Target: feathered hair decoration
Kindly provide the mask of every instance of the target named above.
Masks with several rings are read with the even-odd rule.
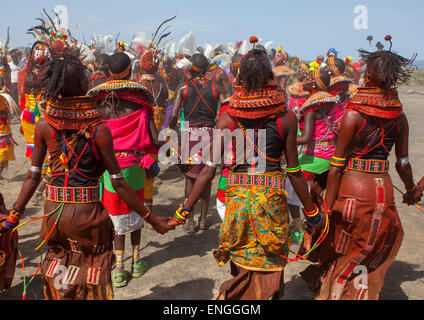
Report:
[[[33,35],[36,41],[44,42],[49,48],[52,54],[60,54],[69,49],[70,45],[68,42],[70,40],[77,41],[70,34],[69,30],[57,29],[53,20],[49,15],[45,9],[43,9],[44,14],[47,18],[50,23],[46,22],[46,20],[42,14],[41,18],[35,18],[42,23],[27,30],[27,33]],[[54,11],[53,12],[57,17],[58,15]]]
[[[140,67],[145,70],[149,72],[155,72],[158,70],[160,61],[158,56],[159,52],[159,46],[163,39],[167,38],[172,32],[166,32],[170,26],[163,27],[168,23],[175,19],[177,16],[173,17],[165,20],[157,27],[156,31],[152,34],[152,38],[147,48],[145,48],[141,56],[140,61]]]
[[[160,24],[153,35],[152,38],[151,42],[155,44],[157,48],[162,40],[170,35],[170,32],[169,32],[165,34],[163,33],[171,26],[168,26],[161,31],[161,29],[164,25],[170,22],[176,18],[178,16],[174,16],[174,17],[167,19]],[[155,42],[157,38],[156,37],[158,36],[159,40],[156,42]],[[159,33],[160,30],[161,32]],[[159,34],[159,36],[157,35]]]

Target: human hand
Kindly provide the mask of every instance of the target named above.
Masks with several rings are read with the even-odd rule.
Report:
[[[403,198],[403,203],[407,204],[408,206],[410,205],[414,205],[421,200],[422,195],[422,191],[418,188],[416,188],[412,191],[404,193]]]
[[[0,214],[0,235],[4,235],[2,234],[9,232],[10,230],[6,225],[6,218],[8,217],[2,214]]]
[[[176,228],[168,224],[169,218],[163,217],[159,217],[152,214],[150,217],[150,221],[149,222],[155,230],[157,232],[161,234],[165,234],[170,230],[172,230]]]
[[[176,222],[174,218],[172,217],[174,216],[172,216],[168,218],[168,226],[172,227],[174,230],[176,226],[181,225],[177,222]]]
[[[421,192],[422,194],[424,190],[424,177],[418,182],[417,187]]]
[[[320,224],[314,227],[308,226],[310,225],[306,225],[305,232],[303,238],[303,240],[298,253],[299,255],[303,255],[310,251],[314,240],[317,240],[325,225],[326,218],[325,214],[322,214],[322,219]]]

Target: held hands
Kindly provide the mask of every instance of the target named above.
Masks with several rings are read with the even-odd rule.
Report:
[[[421,189],[419,185],[418,186],[411,190],[404,193],[403,198],[403,203],[407,204],[408,206],[410,205],[414,205],[421,200],[422,196],[423,189]]]
[[[307,218],[303,240],[302,244],[299,250],[299,255],[303,255],[310,251],[312,247],[313,241],[317,240],[319,236],[325,227],[326,225],[327,214],[321,211],[317,205],[314,212],[308,212],[304,211]]]
[[[185,207],[183,203],[182,205],[178,206],[180,207],[176,210],[175,214],[168,218],[168,225],[173,228],[174,228],[179,225],[185,224],[190,214],[190,210],[186,208]]]
[[[170,230],[174,230],[175,228],[175,226],[171,226],[168,222],[169,222],[170,218],[163,217],[159,217],[155,215],[151,214],[148,222],[150,223],[157,233],[163,234],[167,233]]]

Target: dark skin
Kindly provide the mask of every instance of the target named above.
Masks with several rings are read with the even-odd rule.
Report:
[[[341,125],[339,137],[334,157],[346,158],[348,150],[356,143],[358,138],[356,133],[364,123],[365,119],[359,112],[352,110],[348,110],[343,119]],[[408,142],[409,128],[407,117],[404,113],[399,120],[399,134],[397,139],[395,142],[395,153],[397,158],[403,158],[408,157],[409,141]],[[328,208],[332,208],[337,197],[341,179],[343,174],[343,170],[332,166],[329,172],[326,196],[326,201]],[[411,166],[408,162],[407,164],[396,164],[396,170],[406,189],[412,189],[414,185]],[[421,197],[421,192],[417,189],[411,192],[407,192],[404,196],[404,204],[412,205],[419,201]],[[373,83],[367,80],[365,86],[373,86]]]
[[[424,177],[418,182],[417,187],[421,192],[422,194],[424,190]]]
[[[178,117],[183,106],[183,102],[185,91],[187,87],[187,84],[183,84],[177,89],[173,107],[170,117],[169,126],[171,129],[175,129],[177,122]],[[211,185],[209,185],[202,194],[201,199],[201,210],[200,225],[205,225],[206,223],[207,210],[209,205],[210,195],[211,189]],[[226,98],[227,94],[225,89],[220,85],[217,82],[215,86],[215,91],[218,97],[219,103],[222,104]],[[190,193],[194,186],[195,179],[185,176],[185,196],[187,197]],[[188,223],[189,229],[194,231],[194,226],[193,215],[190,216]]]
[[[108,172],[112,175],[117,174],[121,172],[117,161],[114,154],[113,142],[111,133],[109,129],[106,125],[99,125],[97,131],[94,141],[99,152],[102,163]],[[35,147],[32,159],[32,166],[41,167],[47,152],[47,144],[52,139],[53,129],[43,118],[38,121],[35,131],[34,142]],[[112,179],[112,184],[115,190],[128,206],[136,212],[142,217],[148,213],[148,210],[136,195],[135,193],[124,179]],[[23,211],[35,192],[41,180],[41,173],[37,173],[28,171],[14,207],[19,211]],[[88,87],[88,79],[85,75],[78,78],[71,80],[65,94],[62,95],[62,98],[84,95]],[[172,229],[167,224],[167,219],[152,214],[144,220],[152,225],[157,232],[163,234]],[[1,232],[5,232],[9,230],[3,222],[0,224]]]
[[[313,130],[315,125],[315,121],[319,120],[324,118],[324,115],[319,111],[313,111],[308,113],[303,117],[304,125],[304,129],[301,136],[297,137],[297,145],[303,145],[307,144],[311,141]],[[304,90],[312,93],[316,92],[317,88],[313,81],[312,82],[311,78],[309,74],[305,76],[303,86]],[[326,107],[322,111],[327,112],[328,111]]]
[[[298,166],[298,157],[296,137],[297,133],[297,119],[295,115],[292,111],[288,111],[281,115],[281,122],[285,124],[282,128],[283,134],[283,148],[288,167],[294,168]],[[216,172],[216,168],[205,166],[198,176],[191,191],[184,204],[187,209],[192,209],[194,205],[202,195],[215,176]],[[304,206],[307,211],[313,211],[315,207],[308,190],[305,177],[302,172],[294,174],[289,174],[289,178],[295,191],[298,195]],[[219,117],[216,129],[226,130],[225,129],[231,130],[233,124],[233,120],[227,113],[224,113]],[[222,138],[221,143],[220,158],[224,153],[224,138]],[[172,226],[176,226],[178,224],[171,218],[168,223]],[[311,241],[304,242],[306,248],[311,248]],[[211,160],[218,157],[213,155],[213,146],[211,146]]]
[[[216,67],[220,69],[217,71],[214,69],[208,72],[206,75],[207,78],[210,79],[214,80],[219,84],[225,89],[227,86],[229,80],[228,76],[225,71],[222,68]],[[215,73],[215,72],[217,72],[216,76]]]

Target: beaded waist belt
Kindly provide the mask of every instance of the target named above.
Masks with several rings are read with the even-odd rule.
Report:
[[[74,203],[89,203],[96,202],[100,201],[100,197],[99,186],[89,187],[59,187],[48,185],[46,185],[45,192],[45,199],[51,201],[55,202]]]
[[[240,173],[228,173],[228,185],[232,185],[255,186],[261,186],[265,187],[283,189],[285,186],[285,181],[284,177],[278,177],[261,174],[254,175],[250,174]]]
[[[369,160],[352,158],[348,160],[346,167],[347,170],[351,170],[364,172],[375,173],[387,173],[389,170],[389,161],[385,160]]]
[[[335,145],[335,141],[319,141],[321,142],[317,142],[309,143],[307,144],[307,148],[317,148],[329,146]]]
[[[140,151],[116,151],[115,153],[115,157],[118,158],[125,158],[123,159],[130,157],[140,157],[144,155],[144,152]]]

